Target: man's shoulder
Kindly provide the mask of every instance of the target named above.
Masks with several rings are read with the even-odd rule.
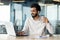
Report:
[[[39,16],[43,19],[48,18],[44,16],[43,16]]]
[[[48,22],[48,18],[44,16],[41,16],[41,18],[45,23]]]

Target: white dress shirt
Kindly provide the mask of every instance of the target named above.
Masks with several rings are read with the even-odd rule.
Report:
[[[32,18],[33,17],[29,18],[26,19],[24,27],[22,31],[25,31],[23,32],[28,33],[29,31],[29,35],[39,35],[40,36],[45,35],[45,30],[46,28],[49,32],[49,33],[53,34],[53,30],[52,26],[48,23],[47,24],[43,22],[45,20],[42,20],[46,17],[40,16],[39,20],[37,20],[37,21]]]

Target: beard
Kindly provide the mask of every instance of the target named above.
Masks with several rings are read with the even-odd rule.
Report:
[[[32,14],[34,13],[31,14],[34,19],[38,14]]]

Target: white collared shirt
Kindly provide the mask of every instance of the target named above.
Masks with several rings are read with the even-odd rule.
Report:
[[[52,26],[48,23],[47,24],[43,22],[43,18],[45,17],[41,16],[39,20],[36,21],[31,17],[32,18],[28,18],[26,19],[24,27],[22,31],[26,32],[25,33],[29,32],[29,35],[39,35],[40,36],[45,35],[45,30],[46,28],[49,32],[49,33],[53,34],[53,30]]]

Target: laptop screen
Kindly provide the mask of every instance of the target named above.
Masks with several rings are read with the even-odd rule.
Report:
[[[0,34],[7,34],[7,32],[5,27],[6,26],[2,24],[1,26],[0,24]]]

